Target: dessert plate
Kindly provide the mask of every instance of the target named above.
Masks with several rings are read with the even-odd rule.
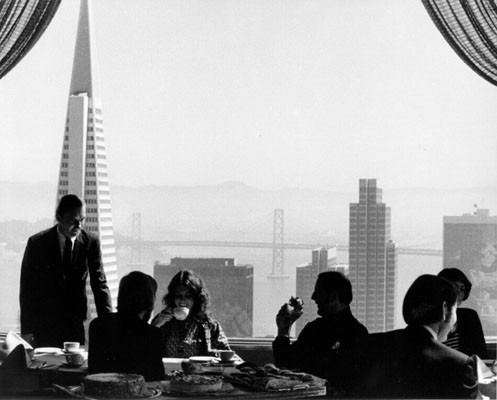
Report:
[[[90,398],[85,396],[82,386],[72,386],[66,387],[52,383],[52,387],[60,394],[64,394],[73,397],[79,398],[90,399]],[[162,390],[159,388],[147,388],[149,392],[147,395],[131,397],[128,397],[128,399],[146,399],[159,397],[162,393]],[[96,396],[92,395],[91,399],[105,399],[102,397]]]

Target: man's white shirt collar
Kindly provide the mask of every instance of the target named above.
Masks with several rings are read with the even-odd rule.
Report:
[[[431,327],[424,325],[423,326],[429,333],[430,331],[430,333],[435,340],[438,340],[438,337],[436,333]]]
[[[63,252],[65,247],[66,239],[66,238],[60,231],[59,225],[57,225],[57,231],[59,244],[61,251],[61,255],[63,258]],[[70,238],[70,239],[72,243],[72,250],[74,247],[74,242],[75,244],[76,237],[72,237],[74,238]]]

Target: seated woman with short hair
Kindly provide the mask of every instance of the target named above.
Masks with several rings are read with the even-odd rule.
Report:
[[[181,270],[172,279],[168,286],[168,291],[163,300],[165,307],[152,321],[152,325],[159,327],[162,333],[162,353],[164,357],[172,357],[187,358],[193,356],[211,356],[215,354],[215,350],[230,350],[227,338],[218,322],[210,317],[208,312],[209,304],[209,295],[201,278],[191,270]]]
[[[122,278],[119,285],[117,313],[112,313],[96,318],[90,323],[89,332],[89,354],[88,365],[90,373],[119,372],[140,374],[148,381],[163,380],[165,376],[161,353],[161,335],[159,329],[148,324],[154,305],[157,286],[155,279],[148,275],[138,271],[133,271]]]

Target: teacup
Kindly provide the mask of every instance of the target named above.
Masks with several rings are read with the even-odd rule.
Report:
[[[221,362],[228,362],[232,361],[235,355],[235,352],[231,350],[217,350],[216,352],[219,356],[221,360]]]
[[[75,353],[67,354],[65,355],[67,364],[68,364],[75,367],[77,366],[81,366],[85,361],[83,354],[80,352],[73,352]]]
[[[173,314],[176,319],[178,320],[182,320],[186,319],[188,315],[190,310],[186,307],[175,307],[173,310]]]
[[[73,353],[79,352],[80,350],[80,343],[78,342],[64,342],[63,344],[65,353],[66,352]]]

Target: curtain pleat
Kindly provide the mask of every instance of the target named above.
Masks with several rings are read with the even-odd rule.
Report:
[[[435,24],[446,40],[463,61],[481,76],[492,84],[497,85],[497,6],[495,0],[421,0]]]
[[[12,69],[29,51],[39,39],[51,21],[60,4],[61,0],[0,0],[0,79]]]

